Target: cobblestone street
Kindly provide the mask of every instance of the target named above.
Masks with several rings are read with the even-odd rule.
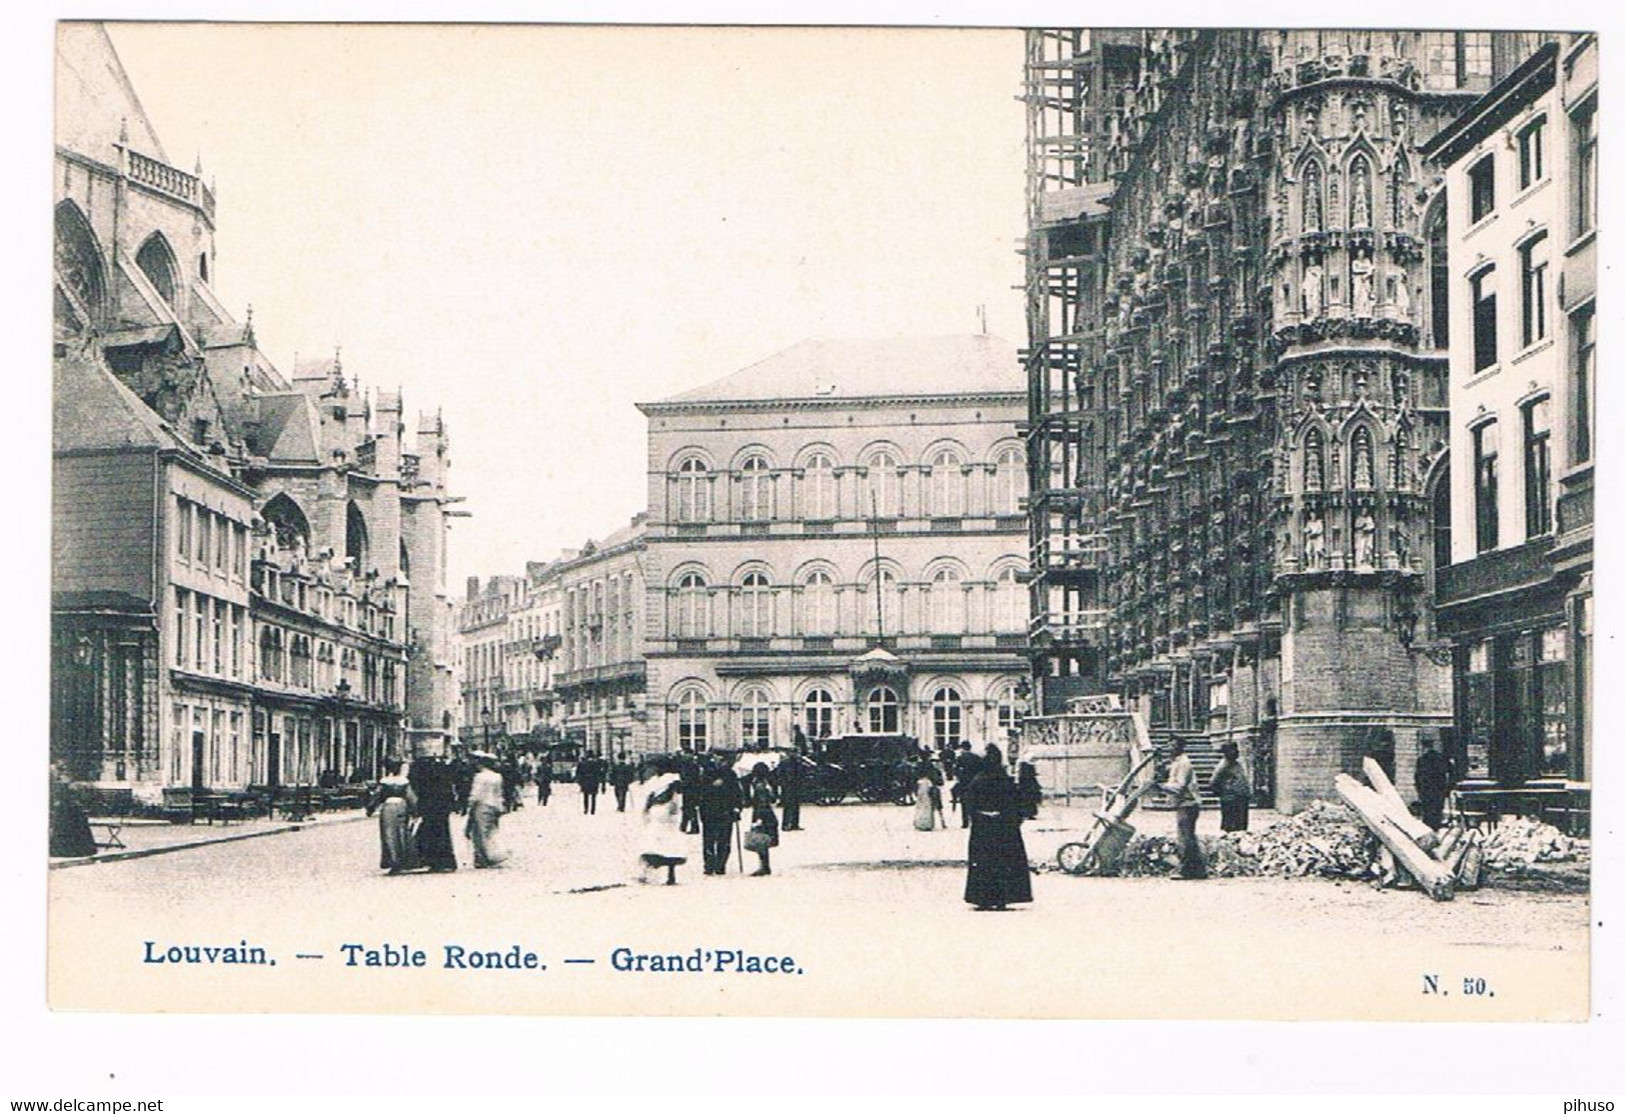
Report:
[[[1587,901],[1582,897],[1483,890],[1442,905],[1415,894],[1320,880],[1230,879],[1185,886],[1160,879],[1094,879],[1047,873],[1034,877],[1035,903],[1004,914],[977,914],[962,902],[964,832],[915,832],[907,809],[884,805],[805,809],[805,830],[786,834],[767,879],[739,873],[737,855],[726,878],[701,876],[698,841],[676,888],[632,885],[637,823],[606,795],[596,816],[582,816],[575,789],[565,786],[546,810],[532,805],[504,819],[502,834],[513,857],[503,869],[389,877],[376,870],[377,835],[371,822],[329,823],[293,832],[52,873],[53,969],[75,1001],[112,1006],[141,982],[138,1000],[167,1008],[233,1009],[230,984],[251,981],[253,1002],[275,1009],[350,1010],[384,1009],[679,1012],[846,1012],[878,978],[889,984],[886,1000],[925,1015],[960,1013],[962,991],[946,973],[975,955],[1021,957],[1008,978],[977,987],[984,1011],[1045,1016],[1351,1016],[1369,994],[1400,1010],[1424,974],[1485,977],[1501,991],[1495,1002],[1415,995],[1416,1016],[1487,1017],[1519,1009],[1519,992],[1571,979],[1585,995]],[[612,952],[623,947],[636,953],[689,955],[696,950],[791,956],[816,979],[731,978],[713,973],[666,981],[651,998],[647,976],[615,972]],[[249,944],[266,948],[280,968],[171,967],[142,962],[146,940],[168,944]],[[505,951],[517,942],[549,969],[536,975],[439,971],[444,944]],[[430,971],[374,971],[344,966],[341,944],[386,944],[424,949]],[[1086,809],[1053,807],[1027,828],[1029,852],[1037,860],[1088,824]],[[330,979],[283,978],[286,968],[321,964]],[[1189,971],[1189,978],[1143,982],[1152,967]],[[1435,971],[1443,954],[1472,969]],[[1147,813],[1144,827],[1153,831],[1169,818]],[[1243,973],[1269,969],[1267,984]]]

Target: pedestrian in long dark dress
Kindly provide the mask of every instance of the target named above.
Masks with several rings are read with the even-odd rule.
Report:
[[[774,792],[770,782],[770,773],[765,763],[758,762],[754,765],[749,778],[747,797],[752,808],[752,830],[761,830],[767,845],[756,850],[760,864],[752,876],[771,875],[770,848],[778,845],[780,825],[774,810]]]
[[[53,762],[50,772],[49,855],[56,857],[85,857],[95,855],[98,850],[86,811],[73,785]]]
[[[437,757],[413,760],[409,778],[418,797],[418,810],[421,817],[417,832],[417,849],[420,862],[434,872],[448,872],[457,870],[456,854],[449,825],[449,817],[456,807],[456,794],[453,770]]]
[[[1020,828],[1025,812],[1019,790],[1004,768],[1002,755],[997,747],[989,744],[975,776],[961,792],[961,806],[970,820],[967,875],[964,900],[979,910],[1001,910],[1010,905],[1033,901],[1029,865]]]

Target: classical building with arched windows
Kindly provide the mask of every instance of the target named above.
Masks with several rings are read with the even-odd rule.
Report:
[[[55,187],[52,753],[72,778],[151,796],[163,788],[221,789],[300,784],[374,774],[383,756],[440,749],[450,737],[454,690],[445,584],[448,444],[439,414],[423,415],[409,447],[398,393],[363,391],[337,356],[296,362],[288,378],[257,347],[250,314],[240,321],[221,305],[210,284],[215,258],[215,199],[203,176],[172,166],[101,25],[69,22],[58,25]]]
[[[1026,456],[1015,425],[1024,413],[1018,359],[1011,345],[986,335],[873,341],[806,341],[712,384],[640,407],[649,422],[650,498],[643,568],[647,581],[644,635],[647,713],[637,745],[648,751],[786,744],[798,728],[809,739],[859,732],[905,732],[927,742],[1002,741],[1016,720],[1026,641]]]

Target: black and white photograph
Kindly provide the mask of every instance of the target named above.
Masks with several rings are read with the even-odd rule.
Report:
[[[1038,27],[806,27],[90,21],[55,23],[46,993],[53,1012],[1583,1022],[1591,1016],[1594,705],[1594,466],[1608,422],[1598,416],[1599,35],[1583,30]]]

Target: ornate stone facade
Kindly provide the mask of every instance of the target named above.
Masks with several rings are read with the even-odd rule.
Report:
[[[1118,31],[1029,33],[1028,98],[1032,140],[1029,255],[1030,374],[1035,407],[1061,389],[1074,407],[1071,456],[1099,464],[1073,486],[1089,509],[1074,532],[1094,541],[1094,622],[1085,642],[1099,654],[1098,682],[1122,692],[1147,715],[1153,730],[1234,739],[1250,752],[1259,789],[1288,810],[1331,792],[1331,777],[1358,761],[1374,729],[1394,730],[1405,766],[1417,732],[1449,725],[1446,672],[1431,654],[1429,469],[1446,446],[1447,364],[1431,322],[1425,204],[1436,183],[1418,147],[1486,87],[1502,50],[1490,35],[1409,32]],[[1057,172],[1054,151],[1075,150],[1076,170]],[[1070,286],[1056,282],[1057,259],[1078,272]],[[1055,576],[1040,560],[1035,584]],[[1077,142],[1055,142],[1057,126]]]

